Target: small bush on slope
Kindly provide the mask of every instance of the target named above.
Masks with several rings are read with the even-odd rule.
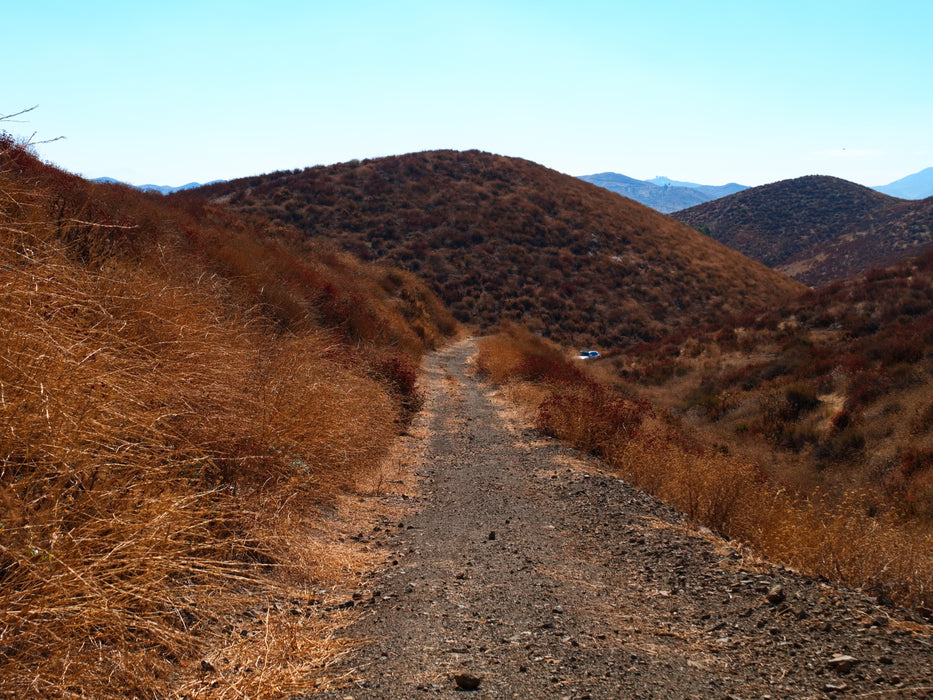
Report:
[[[726,536],[749,544],[762,554],[817,576],[821,575],[852,585],[875,589],[900,602],[929,610],[933,604],[933,530],[926,524],[903,520],[894,510],[879,510],[872,496],[855,491],[834,502],[815,494],[805,499],[766,479],[760,468],[752,462],[722,454],[684,436],[673,420],[630,398],[606,383],[600,383],[574,365],[557,376],[576,371],[583,376],[571,386],[539,376],[536,380],[544,389],[535,395],[538,425],[543,431],[599,455],[629,481]],[[520,369],[530,358],[543,354],[553,356],[555,347],[521,330],[509,329],[481,340],[477,366],[497,382],[527,382]]]

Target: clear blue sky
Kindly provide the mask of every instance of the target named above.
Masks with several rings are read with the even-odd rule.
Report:
[[[574,176],[612,170],[643,179],[658,175],[715,185],[734,180],[751,186],[807,174],[829,174],[872,186],[886,183],[933,165],[933,2],[929,0],[737,0],[570,0],[566,1],[314,0],[113,2],[32,0],[3,4],[1,114],[39,104],[25,123],[4,125],[13,134],[67,139],[39,147],[43,158],[88,177],[111,176],[131,182],[173,185],[436,148],[478,149],[527,158]]]

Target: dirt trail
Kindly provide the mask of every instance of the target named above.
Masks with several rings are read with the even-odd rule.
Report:
[[[476,344],[466,340],[429,358],[426,371],[427,406],[411,432],[421,434],[420,495],[401,521],[384,521],[359,539],[388,548],[387,567],[358,598],[363,614],[344,636],[374,640],[346,662],[354,684],[323,696],[331,698],[381,698],[464,697],[454,678],[465,673],[480,679],[476,698],[528,698],[933,697],[933,637],[929,628],[867,598],[746,557],[723,541],[688,525],[679,515],[606,472],[596,462],[511,420],[489,387],[478,381],[467,365]]]

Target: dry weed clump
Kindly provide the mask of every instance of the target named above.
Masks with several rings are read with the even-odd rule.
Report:
[[[769,479],[755,463],[689,441],[669,418],[605,385],[596,383],[590,373],[573,384],[538,379],[547,390],[537,409],[538,428],[603,458],[629,481],[723,535],[747,543],[766,556],[815,575],[871,590],[884,597],[919,609],[933,610],[933,530],[925,523],[906,519],[896,509],[882,507],[876,494],[851,491],[839,500],[817,494],[806,496],[789,491]],[[477,365],[500,382],[530,381],[517,370],[529,361],[525,353],[537,346],[525,335],[510,330],[482,340]]]
[[[398,406],[361,359],[349,359],[328,330],[282,333],[259,310],[243,311],[227,281],[205,274],[199,282],[115,254],[91,259],[59,240],[42,191],[23,189],[0,168],[0,502],[0,697],[280,697],[314,689],[345,645],[330,638],[338,613],[324,624],[320,606],[308,604],[314,575],[312,540],[303,536],[318,512],[379,462],[391,439]]]
[[[477,369],[497,383],[505,382],[533,365],[558,367],[565,364],[565,351],[556,344],[534,335],[522,326],[512,323],[506,322],[501,325],[500,332],[480,338],[478,344]],[[542,379],[542,373],[533,373],[533,378]]]

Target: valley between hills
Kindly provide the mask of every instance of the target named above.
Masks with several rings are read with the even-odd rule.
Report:
[[[822,178],[785,184],[771,200],[752,189],[730,195],[772,220],[794,221],[800,211],[778,211],[796,196],[840,215],[823,233],[786,225],[742,234],[756,245],[745,254],[717,240],[713,223],[686,224],[593,185],[520,159],[479,152],[434,151],[261,175],[162,195],[114,183],[93,183],[45,163],[4,133],[0,139],[0,399],[4,428],[0,451],[0,697],[188,698],[407,697],[473,692],[479,697],[700,697],[734,695],[928,697],[933,589],[933,257],[926,249],[926,199],[903,207]],[[770,266],[825,259],[835,282],[815,289]],[[895,220],[904,240],[845,227],[862,202],[877,225]],[[598,361],[573,359],[581,348],[601,350]],[[839,251],[843,240],[858,241],[866,255]]]

